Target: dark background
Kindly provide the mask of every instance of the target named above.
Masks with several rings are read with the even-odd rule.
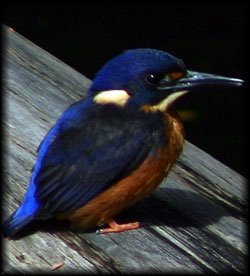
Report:
[[[84,5],[18,5],[5,5],[3,11],[3,23],[9,26],[33,42],[57,57],[91,79],[94,77],[96,71],[107,61],[126,49],[137,48],[158,48],[166,51],[184,60],[187,68],[198,71],[219,74],[226,76],[241,78],[247,80],[247,6],[240,4],[214,4],[209,5],[185,4],[174,5],[169,3],[162,5],[152,2],[150,6],[140,5],[127,5],[119,6],[109,5],[103,6],[98,3],[94,6]],[[246,162],[247,147],[246,124],[246,85],[239,88],[219,87],[210,87],[190,94],[177,102],[176,106],[184,122],[187,139],[213,156],[243,175],[247,174]]]

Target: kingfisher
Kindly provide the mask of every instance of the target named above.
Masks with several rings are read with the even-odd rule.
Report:
[[[36,160],[27,191],[20,206],[5,222],[3,226],[3,236],[12,237],[32,221],[52,218],[69,221],[73,228],[85,230],[97,226],[99,233],[119,232],[139,228],[140,222],[119,224],[113,218],[128,207],[152,193],[167,175],[182,151],[184,140],[183,126],[173,107],[173,103],[182,96],[195,89],[205,85],[215,85],[238,86],[244,84],[241,79],[233,78],[187,70],[183,61],[162,50],[142,48],[125,51],[104,65],[97,73],[87,93],[86,98],[79,101],[70,106],[60,117],[49,131],[39,146]]]

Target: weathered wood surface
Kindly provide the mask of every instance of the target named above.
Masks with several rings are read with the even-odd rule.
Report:
[[[246,226],[246,179],[213,158],[190,143],[186,141],[183,154],[169,176],[151,197],[142,201],[117,217],[119,221],[133,221],[138,219],[144,224],[140,229],[117,234],[98,235],[94,232],[82,233],[73,233],[66,227],[49,222],[39,226],[34,231],[18,240],[3,240],[3,273],[19,272],[32,273],[52,272],[52,265],[59,265],[52,273],[65,273],[72,272],[111,273],[124,272],[128,273],[145,272],[192,272],[196,273],[215,272],[245,272],[247,251]],[[3,155],[4,166],[3,177],[3,213],[4,219],[19,205],[24,195],[35,159],[37,147],[46,133],[64,109],[72,103],[84,96],[90,81],[74,70],[7,27],[3,27],[3,121],[4,132]]]

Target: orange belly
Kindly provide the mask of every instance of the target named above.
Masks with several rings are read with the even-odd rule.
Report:
[[[73,227],[82,228],[84,229],[95,226],[99,226],[105,223],[123,210],[136,202],[152,193],[157,187],[168,173],[182,149],[183,139],[182,132],[177,135],[169,137],[166,147],[159,149],[156,155],[152,158],[148,158],[141,164],[139,168],[126,177],[121,180],[91,200],[82,207],[69,213],[61,214],[57,216],[60,219],[67,219],[71,222]],[[177,124],[172,126],[179,126]]]

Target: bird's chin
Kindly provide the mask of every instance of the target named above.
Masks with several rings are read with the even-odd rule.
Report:
[[[165,98],[159,102],[157,104],[144,106],[143,109],[148,112],[155,112],[159,111],[162,112],[166,112],[174,102],[182,96],[189,92],[188,90],[184,90],[182,91],[177,91],[172,93]]]

